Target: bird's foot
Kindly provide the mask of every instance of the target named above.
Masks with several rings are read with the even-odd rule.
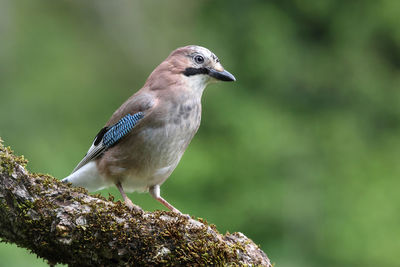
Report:
[[[183,217],[187,219],[191,219],[191,216],[188,214],[184,214],[177,209],[171,205],[170,204],[171,212],[176,213]]]
[[[134,212],[141,213],[143,212],[143,209],[139,207],[140,206],[134,204],[128,197],[124,202],[127,207],[132,211]]]
[[[191,219],[191,216],[188,214],[186,214],[180,213],[180,217],[181,216],[187,219],[187,220]]]

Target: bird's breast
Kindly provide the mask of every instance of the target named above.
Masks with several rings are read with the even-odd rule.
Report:
[[[145,125],[143,120],[143,125],[131,138],[127,138],[126,143],[120,146],[119,150],[109,150],[103,158],[101,164],[105,167],[104,172],[115,180],[124,177],[124,183],[130,188],[143,188],[162,183],[168,178],[179,162],[183,154],[199,127],[201,118],[201,107],[200,102],[186,101],[176,105],[171,105],[168,110],[160,110],[152,119],[154,123]]]
[[[179,104],[170,108],[171,109],[160,116],[162,121],[158,127],[150,127],[143,129],[140,134],[143,139],[145,139],[150,153],[152,153],[155,160],[165,159],[168,162],[172,160],[180,158],[184,151],[199,128],[201,117],[201,107],[200,103],[195,103],[187,101],[189,102]]]

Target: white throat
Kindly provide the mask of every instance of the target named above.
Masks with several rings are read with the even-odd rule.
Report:
[[[203,74],[200,74],[196,75],[185,77],[185,82],[186,86],[190,88],[192,92],[201,97],[202,94],[205,88],[208,84],[210,80],[210,76]]]

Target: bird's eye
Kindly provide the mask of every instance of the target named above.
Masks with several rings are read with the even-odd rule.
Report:
[[[204,57],[200,55],[196,55],[194,58],[195,62],[198,64],[203,64],[204,62]]]

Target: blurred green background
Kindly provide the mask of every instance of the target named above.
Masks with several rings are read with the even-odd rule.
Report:
[[[277,266],[399,266],[400,238],[400,163],[400,2],[395,0],[377,1],[309,1],[235,1],[164,1],[160,0],[140,1],[24,1],[0,0],[0,136],[17,152],[30,160],[28,167],[31,171],[46,173],[62,178],[69,174],[87,150],[94,136],[120,104],[142,86],[149,73],[175,48],[190,44],[202,45],[216,53],[225,67],[237,77],[237,83],[221,83],[208,86],[203,97],[203,117],[200,129],[176,170],[162,188],[163,196],[185,213],[204,218],[215,224],[220,231],[242,232],[259,244]],[[23,249],[0,243],[0,266],[46,266],[45,262]],[[148,194],[129,194],[132,200],[147,210],[162,209]],[[109,191],[119,198],[117,190],[113,188],[101,192],[107,196]]]

